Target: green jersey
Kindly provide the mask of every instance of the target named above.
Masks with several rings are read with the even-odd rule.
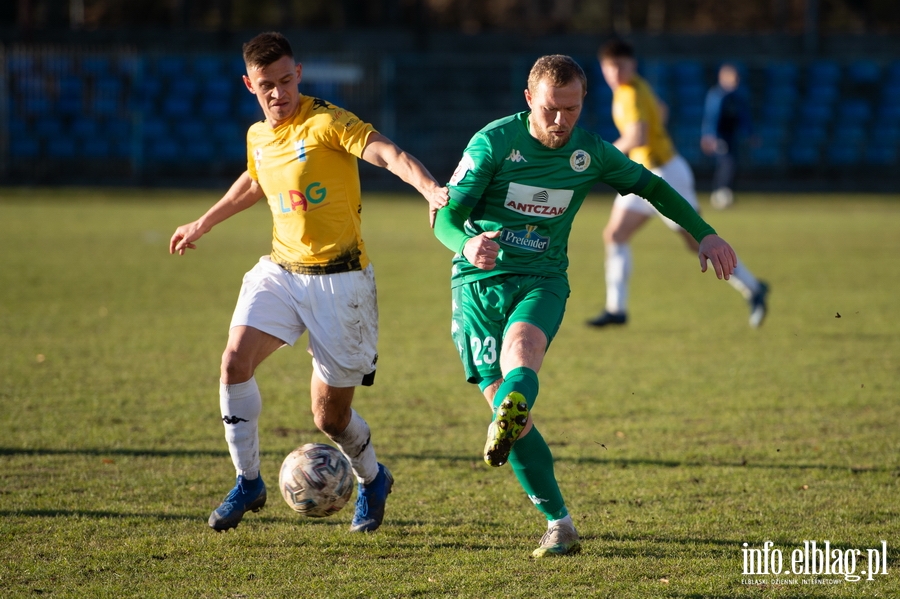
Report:
[[[495,268],[489,271],[478,269],[458,253],[453,259],[452,286],[479,279],[508,273],[554,275],[564,276],[568,265],[567,248],[569,235],[574,217],[589,192],[596,183],[603,182],[622,193],[630,193],[647,182],[646,171],[597,135],[576,126],[567,145],[556,149],[546,147],[531,135],[528,122],[529,112],[522,112],[490,123],[474,135],[449,183],[450,199],[472,210],[464,228],[469,237],[488,231],[501,231],[496,241],[501,245]]]

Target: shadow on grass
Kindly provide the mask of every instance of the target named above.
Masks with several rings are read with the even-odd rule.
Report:
[[[753,468],[764,469],[843,471],[854,473],[880,472],[885,473],[895,473],[900,471],[897,466],[869,466],[861,467],[826,464],[796,463],[787,462],[781,463],[754,461],[724,461],[672,460],[641,458],[628,459],[585,457],[571,458],[562,456],[553,458],[556,463],[589,464],[626,468],[630,466],[644,466],[668,468],[689,467]],[[157,458],[162,457],[228,457],[227,450],[156,449],[102,448],[26,448],[0,447],[0,456],[51,456],[56,455],[87,456],[124,456]],[[379,455],[400,460],[452,462],[481,462],[481,455],[448,455],[419,453],[415,454],[394,453],[381,451]],[[277,452],[272,451],[260,453],[269,457],[281,455]]]

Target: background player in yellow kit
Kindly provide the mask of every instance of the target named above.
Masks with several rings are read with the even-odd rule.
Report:
[[[302,73],[287,39],[279,33],[262,33],[244,45],[243,52],[247,73],[242,80],[261,105],[266,119],[251,126],[247,136],[248,167],[220,200],[196,221],[178,227],[170,240],[170,252],[182,255],[217,224],[266,198],[274,220],[272,251],[245,275],[221,364],[220,405],[228,446],[237,474],[236,485],[209,518],[209,526],[218,531],[236,527],[246,511],[258,511],[266,502],[266,490],[260,472],[258,425],[262,399],[253,373],[263,360],[284,345],[293,345],[305,331],[309,331],[308,348],[314,359],[310,388],[314,422],[346,455],[360,484],[351,532],[375,531],[383,521],[385,503],[394,481],[388,469],[377,462],[367,423],[351,407],[355,386],[374,383],[378,326],[374,275],[360,232],[361,197],[357,158],[387,169],[417,189],[429,202],[432,223],[437,210],[447,203],[448,195],[422,164],[353,114],[319,99],[300,95],[298,88]]]
[[[665,106],[661,104],[646,81],[637,74],[637,65],[633,48],[626,41],[614,40],[602,47],[598,55],[604,78],[613,91],[612,116],[620,136],[612,144],[629,157],[665,180],[699,212],[691,168],[675,148],[665,128]],[[659,215],[668,227],[682,236],[689,250],[696,252],[698,248],[696,240],[676,223],[664,217],[645,199],[635,194],[618,194],[603,234],[605,246],[606,305],[604,311],[587,324],[599,327],[625,324],[627,320],[628,285],[632,267],[630,239],[652,216]],[[768,286],[756,278],[739,259],[729,283],[746,299],[750,307],[749,325],[757,328],[766,316]]]

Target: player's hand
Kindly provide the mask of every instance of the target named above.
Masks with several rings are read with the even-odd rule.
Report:
[[[438,211],[449,203],[449,192],[447,187],[436,187],[429,191],[425,196],[429,204],[429,219],[430,227],[434,228],[436,215]]]
[[[496,265],[496,259],[499,253],[499,244],[492,240],[500,236],[501,231],[488,231],[471,238],[466,243],[463,249],[463,255],[471,264],[482,270],[492,270]]]
[[[170,254],[176,254],[183,255],[186,249],[196,249],[194,242],[200,238],[204,233],[197,222],[178,227],[170,240],[169,248]]]
[[[701,272],[706,272],[707,268],[707,261],[711,262],[715,271],[717,278],[728,280],[736,267],[737,262],[737,258],[733,249],[725,240],[714,234],[710,234],[703,238],[700,243],[699,250],[699,257],[701,268]]]

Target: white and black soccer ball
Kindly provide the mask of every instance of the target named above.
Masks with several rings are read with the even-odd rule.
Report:
[[[356,481],[349,462],[339,450],[332,446],[320,443],[308,443],[292,451],[283,461],[279,476],[279,488],[286,503],[296,512],[307,517],[325,517],[330,516],[342,509],[349,499]]]

